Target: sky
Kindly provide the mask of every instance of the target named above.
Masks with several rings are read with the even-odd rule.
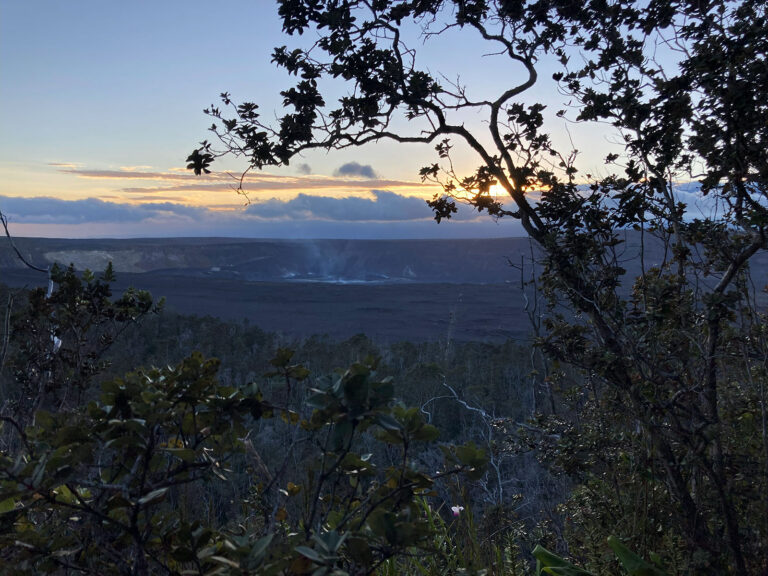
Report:
[[[275,4],[267,0],[106,2],[102,0],[0,0],[0,209],[8,218],[12,234],[20,236],[81,237],[135,237],[214,236],[282,238],[443,238],[516,236],[523,233],[511,219],[496,222],[465,208],[455,220],[437,225],[424,201],[438,190],[419,182],[418,169],[437,160],[433,147],[382,143],[361,148],[308,154],[286,167],[251,173],[246,181],[248,199],[235,192],[237,178],[247,166],[236,160],[219,161],[209,177],[197,177],[185,168],[185,158],[208,134],[211,120],[201,112],[227,90],[237,100],[253,101],[270,114],[280,114],[280,90],[290,86],[291,78],[270,63],[273,47],[298,42],[282,34]],[[454,79],[458,73],[475,94],[496,94],[520,72],[492,55],[484,44],[464,33],[420,45],[417,63]],[[586,165],[598,170],[611,145],[609,134],[550,120],[555,139],[584,150]],[[553,113],[567,100],[550,85],[541,82],[529,95],[531,101],[544,102]],[[460,149],[456,160],[459,169],[470,170],[475,158]],[[467,126],[483,130],[483,117],[466,117]]]

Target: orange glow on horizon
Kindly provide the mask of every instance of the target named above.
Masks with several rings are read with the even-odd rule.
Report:
[[[390,179],[382,177],[370,178],[345,177],[329,174],[251,173],[242,182],[245,194],[238,194],[239,178],[227,172],[215,172],[205,177],[195,177],[186,170],[178,168],[160,169],[145,165],[93,168],[77,163],[57,163],[39,167],[33,171],[21,169],[8,171],[7,177],[0,188],[0,195],[23,197],[48,197],[71,201],[92,198],[126,205],[139,205],[169,203],[220,211],[237,211],[249,203],[256,204],[270,201],[287,202],[301,195],[341,198],[355,197],[372,199],[376,190],[392,192],[405,197],[431,198],[440,187],[416,181]]]
[[[490,197],[496,198],[504,198],[508,196],[507,192],[502,185],[497,183],[492,185],[489,190]]]

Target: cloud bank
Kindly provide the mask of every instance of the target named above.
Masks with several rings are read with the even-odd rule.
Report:
[[[288,201],[273,199],[260,203],[251,204],[246,210],[247,214],[266,219],[310,220],[314,219],[352,222],[361,221],[400,221],[427,220],[432,218],[431,212],[425,201],[419,198],[402,196],[390,191],[372,190],[372,198],[352,197],[340,198],[302,194]]]
[[[341,198],[303,194],[289,200],[272,199],[237,210],[216,210],[206,207],[194,207],[172,201],[129,204],[92,198],[70,201],[45,197],[28,198],[0,196],[0,210],[8,217],[12,233],[21,236],[76,237],[132,237],[215,236],[273,238],[471,238],[517,236],[522,234],[518,224],[511,220],[496,224],[487,218],[468,209],[461,211],[455,221],[437,226],[424,200],[383,190],[372,190],[370,198],[352,197]]]
[[[105,201],[94,198],[70,201],[47,197],[38,197],[32,198],[0,196],[0,210],[13,222],[41,224],[80,224],[112,222],[117,223],[134,223],[159,218],[166,218],[170,215],[185,218],[199,219],[205,214],[205,209],[167,202],[132,205]]]

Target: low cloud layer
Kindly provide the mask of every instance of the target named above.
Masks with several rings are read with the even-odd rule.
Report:
[[[8,217],[12,233],[21,236],[78,237],[130,237],[213,236],[275,238],[471,238],[514,236],[522,234],[519,225],[511,219],[499,225],[468,209],[460,211],[456,221],[437,225],[423,199],[405,196],[390,191],[373,190],[370,197],[354,197],[340,198],[303,194],[286,201],[273,199],[237,210],[216,210],[205,207],[195,207],[172,201],[126,204],[93,198],[69,201],[45,197],[27,198],[0,196],[0,210]]]
[[[207,210],[168,202],[133,205],[109,202],[94,198],[69,201],[47,197],[26,198],[20,197],[0,197],[0,209],[12,222],[43,224],[82,224],[110,222],[119,223],[127,223],[144,221],[156,218],[166,218],[170,215],[186,218],[200,219]]]
[[[339,198],[301,194],[294,198],[286,201],[275,199],[249,205],[246,209],[230,213],[232,217],[263,220],[328,220],[341,222],[429,220],[432,216],[424,199],[402,196],[390,191],[374,190],[371,198],[355,197]],[[125,204],[93,198],[69,201],[45,197],[28,198],[16,197],[0,197],[0,209],[17,222],[34,223],[55,223],[70,224],[94,222],[136,222],[159,217],[179,217],[198,220],[219,217],[223,214],[204,207],[194,207],[168,201],[137,204]]]
[[[116,196],[68,200],[46,197],[22,197],[0,196],[0,211],[8,217],[12,233],[21,236],[86,237],[130,237],[211,236],[275,238],[484,238],[524,235],[519,223],[510,217],[497,222],[464,206],[450,222],[436,225],[430,210],[422,198],[400,194],[390,190],[373,189],[365,196],[338,197],[319,194],[300,193],[289,199],[273,198],[233,210],[229,205],[213,206],[192,206],[176,199],[173,195],[135,195],[132,203],[122,203]],[[717,205],[711,197],[702,197],[697,184],[680,185],[676,191],[679,199],[689,205],[688,218],[712,216],[717,213]]]
[[[314,219],[340,221],[402,221],[431,219],[431,212],[424,200],[419,198],[402,196],[392,192],[380,190],[372,190],[373,198],[352,197],[340,198],[302,194],[288,201],[273,199],[266,202],[252,204],[246,209],[246,213],[260,218],[273,219],[310,220]]]

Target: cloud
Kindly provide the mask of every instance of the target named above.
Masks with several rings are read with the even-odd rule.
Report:
[[[340,191],[351,189],[363,189],[367,192],[371,187],[402,188],[422,188],[420,184],[413,182],[405,182],[397,180],[359,180],[307,179],[298,182],[294,181],[274,182],[263,182],[246,184],[242,187],[248,193],[262,192],[266,190],[294,190],[298,191],[317,190]],[[157,192],[163,193],[182,192],[230,192],[234,194],[237,187],[232,184],[223,182],[212,184],[180,184],[176,186],[148,186],[120,188],[120,192],[124,192],[128,194],[149,194]]]
[[[240,183],[240,174],[224,172],[214,172],[205,176],[196,176],[188,172],[180,172],[175,170],[161,171],[132,170],[133,166],[113,170],[89,169],[66,166],[58,167],[59,172],[86,179],[110,181],[121,187],[115,188],[115,192],[147,196],[158,193],[170,198],[184,192],[223,192],[232,193]],[[282,190],[298,192],[305,192],[313,190],[333,190],[337,196],[354,189],[391,189],[428,190],[432,187],[416,181],[391,180],[374,178],[375,173],[371,167],[351,163],[342,167],[335,177],[320,175],[310,175],[311,167],[307,164],[298,165],[299,174],[273,174],[266,172],[253,171],[247,174],[242,182],[244,190],[250,193],[271,190]],[[345,177],[357,173],[367,176],[367,180]],[[134,182],[143,180],[148,182]]]
[[[80,166],[76,163],[66,162],[49,162],[48,165],[51,166],[59,168],[63,168],[76,169]]]
[[[120,170],[126,172],[131,172],[144,171],[148,170],[152,168],[152,166],[146,165],[134,165],[132,166],[122,166],[121,165]]]
[[[428,189],[429,187],[417,182],[378,179],[368,180],[360,180],[337,178],[330,178],[318,176],[298,178],[286,177],[281,180],[259,181],[245,180],[243,188],[246,192],[253,193],[270,190],[292,190],[296,191],[365,189],[367,191],[373,188],[389,188]],[[236,186],[231,179],[224,182],[189,184],[181,184],[170,186],[125,187],[120,189],[121,192],[135,194],[165,193],[198,191],[213,192],[225,191],[234,193]]]
[[[431,212],[423,199],[399,195],[393,192],[380,190],[372,190],[372,198],[352,197],[340,198],[301,194],[290,200],[282,201],[274,198],[265,202],[250,204],[245,213],[264,219],[308,220],[325,220],[353,222],[358,221],[401,221],[431,219]]]
[[[307,175],[311,174],[312,173],[312,169],[310,165],[306,163],[302,163],[302,164],[297,165],[297,170],[300,174]]]
[[[303,194],[286,201],[275,199],[234,210],[228,205],[197,207],[171,201],[134,204],[126,204],[94,198],[79,200],[64,200],[45,197],[28,198],[0,196],[0,210],[9,217],[11,233],[20,236],[67,237],[71,238],[142,237],[204,237],[297,238],[484,238],[522,235],[518,221],[509,218],[498,224],[468,209],[463,210],[449,223],[437,225],[423,199],[401,195],[391,191],[372,190],[369,197],[334,197]]]
[[[184,169],[173,169],[165,171],[149,171],[136,169],[144,167],[122,167],[116,170],[92,169],[81,168],[74,164],[56,164],[50,163],[49,165],[59,168],[59,172],[76,176],[81,178],[98,179],[122,179],[127,180],[131,179],[146,180],[169,180],[184,181],[188,180],[205,181],[216,181],[239,182],[240,173],[220,172],[213,171],[209,174],[201,176],[194,175],[191,171]],[[290,178],[284,175],[272,174],[265,172],[251,172],[246,177],[247,181],[278,180]]]
[[[183,203],[186,199],[182,196],[170,196],[172,195],[165,196],[150,194],[148,195],[131,197],[132,201],[155,202],[164,201],[168,202]],[[108,196],[104,195],[100,198],[104,199],[107,198],[119,200],[123,199],[122,197],[114,195]]]
[[[125,223],[138,222],[172,216],[188,219],[200,219],[206,211],[204,209],[167,202],[132,205],[104,201],[96,198],[69,201],[46,197],[25,198],[0,196],[0,208],[11,222],[45,224],[79,224],[84,225],[96,222],[116,222]]]
[[[135,179],[158,180],[190,180],[200,178],[192,174],[188,174],[169,172],[152,172],[132,170],[107,170],[72,168],[60,168],[60,172],[77,176],[81,178],[104,179]]]
[[[152,203],[142,204],[138,206],[153,217],[157,217],[163,215],[181,216],[195,220],[200,220],[205,218],[210,212],[207,208],[192,206],[171,202],[156,202]]]
[[[337,176],[360,176],[366,178],[372,179],[377,177],[371,165],[362,165],[356,162],[349,162],[339,167],[333,174]]]
[[[386,239],[493,238],[518,237],[526,235],[517,221],[510,219],[495,223],[489,220],[445,223],[438,225],[432,221],[379,222],[289,221],[259,221],[233,216],[222,217],[196,222],[177,220],[157,222],[150,220],[128,223],[93,223],[86,226],[79,224],[53,224],[11,223],[11,233],[19,237],[25,236],[63,238],[142,238],[199,237],[260,238],[267,239]]]

